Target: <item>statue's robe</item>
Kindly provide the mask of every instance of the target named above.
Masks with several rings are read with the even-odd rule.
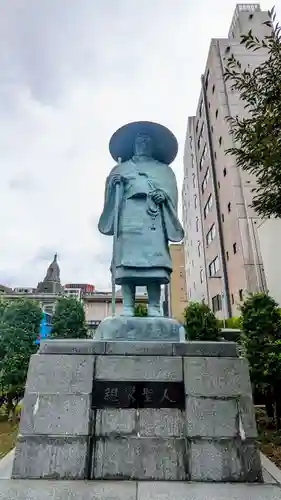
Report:
[[[116,202],[116,190],[112,178],[116,174],[120,174],[124,180],[120,185],[119,191],[118,216],[118,226],[116,246],[116,284],[121,285],[131,281],[136,285],[147,285],[150,280],[163,284],[169,283],[172,266],[168,243],[181,241],[184,235],[182,227],[177,215],[178,196],[176,179],[173,170],[168,166],[152,159],[134,161],[133,159],[114,167],[106,180],[104,208],[99,221],[98,228],[101,233],[107,235],[113,235],[114,231],[115,206]],[[151,201],[149,193],[154,189],[161,189],[165,195],[165,201],[158,206],[159,212],[155,218],[147,209]],[[152,201],[152,206],[157,207]]]

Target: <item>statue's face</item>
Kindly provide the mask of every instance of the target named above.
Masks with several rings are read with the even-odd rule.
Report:
[[[135,154],[138,155],[152,156],[152,140],[150,136],[144,134],[140,134],[136,136],[135,145]]]

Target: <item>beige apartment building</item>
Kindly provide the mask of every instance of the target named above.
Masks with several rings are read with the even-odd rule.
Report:
[[[183,204],[184,208],[183,221],[187,237],[185,241],[187,265],[187,273],[193,276],[192,282],[188,282],[188,294],[190,300],[199,300],[195,290],[200,288],[203,298],[220,318],[240,315],[239,306],[246,293],[267,290],[257,231],[260,220],[251,207],[252,189],[255,185],[255,179],[237,167],[234,157],[227,155],[225,151],[233,146],[233,139],[229,132],[229,127],[226,121],[227,116],[245,116],[245,110],[238,94],[231,90],[231,84],[223,79],[225,59],[233,55],[238,58],[244,68],[253,68],[261,63],[266,57],[266,51],[249,52],[240,42],[240,35],[252,30],[254,35],[262,37],[271,30],[262,23],[268,19],[268,13],[261,10],[259,4],[237,4],[228,35],[226,39],[212,39],[210,46],[205,70],[201,80],[201,90],[196,115],[188,119],[184,164]],[[192,255],[195,251],[203,263],[194,269]],[[199,221],[194,225],[194,211],[199,212]]]
[[[183,313],[188,301],[187,294],[186,278],[185,267],[185,260],[184,243],[179,243],[177,244],[171,244],[169,248],[170,248],[170,252],[172,261],[173,271],[171,275],[171,280],[168,286],[168,292],[169,316],[176,318],[178,321],[183,322]]]

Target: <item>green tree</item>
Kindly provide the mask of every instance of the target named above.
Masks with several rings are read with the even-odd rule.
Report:
[[[148,313],[147,309],[147,305],[145,304],[140,304],[140,303],[135,305],[135,313],[134,315],[138,317],[147,317]]]
[[[52,333],[52,337],[59,338],[87,338],[87,331],[85,323],[85,315],[83,305],[81,302],[74,298],[60,298],[57,302],[54,315],[52,319],[53,330]]]
[[[249,52],[262,51],[265,57],[265,61],[253,69],[249,68],[243,68],[239,60],[232,55],[226,60],[225,81],[229,81],[234,92],[238,93],[247,113],[245,117],[237,116],[227,118],[234,143],[234,147],[228,149],[227,153],[234,155],[238,166],[250,174],[255,175],[257,187],[253,189],[253,198],[252,205],[258,214],[264,217],[281,217],[281,142],[280,137],[281,109],[281,28],[276,21],[274,9],[268,12],[269,20],[263,23],[268,27],[268,35],[261,39],[253,35],[251,31],[241,37],[241,43]]]
[[[6,405],[9,418],[15,419],[15,410],[18,402],[23,396],[30,356],[37,351],[37,347],[35,343],[39,333],[42,312],[39,304],[30,300],[23,299],[12,301],[2,301],[0,308],[0,381],[1,403]]]
[[[219,327],[218,322],[214,314],[206,304],[195,302],[189,302],[184,312],[184,325],[186,329],[187,335],[188,340],[200,340],[215,341],[219,340],[220,335],[220,331]]]
[[[276,411],[276,424],[280,428],[281,409],[280,400],[281,378],[281,318],[278,306],[274,299],[265,293],[257,293],[248,297],[241,307],[242,334],[241,338],[250,366],[251,379],[255,389],[261,392],[266,396],[268,413],[270,413],[270,405],[274,403]]]

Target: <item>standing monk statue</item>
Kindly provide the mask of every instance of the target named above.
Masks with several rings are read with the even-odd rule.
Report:
[[[104,207],[98,225],[99,230],[102,234],[112,236],[114,232],[114,219],[118,217],[115,251],[111,268],[115,267],[115,283],[122,286],[124,316],[134,316],[135,296],[136,286],[146,286],[148,295],[148,316],[153,317],[161,316],[160,301],[161,285],[169,283],[172,270],[172,264],[169,249],[169,242],[179,242],[183,239],[184,233],[177,214],[178,196],[177,185],[175,175],[169,164],[175,159],[178,149],[177,139],[166,127],[152,122],[132,122],[118,129],[111,138],[109,147],[111,155],[118,163],[111,171],[106,181]],[[118,187],[118,198],[116,203],[117,185]]]

